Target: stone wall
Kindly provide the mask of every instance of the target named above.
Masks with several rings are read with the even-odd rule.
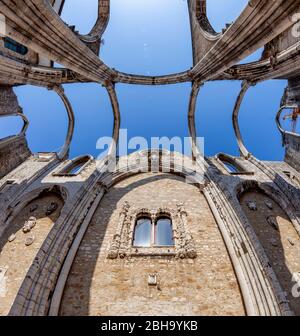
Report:
[[[23,136],[17,136],[10,139],[2,139],[0,142],[0,179],[2,178],[13,170],[26,160],[31,154],[30,150],[29,150],[26,138]]]
[[[21,109],[19,106],[17,97],[13,90],[14,89],[10,86],[0,86],[0,115],[3,114],[12,114],[19,113]]]
[[[8,314],[27,272],[40,248],[55,222],[59,216],[63,203],[60,197],[53,193],[49,193],[43,195],[29,203],[12,221],[0,240],[0,270],[5,275],[1,284],[2,292],[0,289],[0,317]],[[23,232],[23,228],[25,224],[31,217],[33,222],[35,222],[35,226],[28,232]],[[57,204],[57,208],[51,213],[47,213],[50,209],[51,204]]]
[[[295,136],[291,134],[285,134],[285,140],[286,150],[285,161],[299,172],[300,172],[300,138],[299,136]]]
[[[299,260],[300,250],[300,238],[291,221],[282,209],[272,200],[265,194],[255,191],[251,191],[244,194],[241,199],[241,204],[243,209],[255,231],[256,234],[265,251],[283,289],[287,294],[291,307],[296,314],[300,316],[300,303],[299,299],[293,297],[291,292],[295,283],[292,281],[293,275],[299,271],[300,264]],[[249,208],[249,202],[255,204],[256,210]]]
[[[221,315],[241,315],[245,314],[243,303],[237,281],[220,232],[204,197],[197,187],[187,184],[181,178],[166,174],[141,174],[124,180],[112,188],[103,199],[93,217],[79,249],[67,281],[61,305],[60,315]],[[132,256],[121,259],[108,259],[108,250],[117,231],[120,213],[125,202],[137,208],[146,208],[155,210],[162,207],[175,208],[179,203],[183,203],[187,212],[187,230],[191,232],[196,247],[197,255],[195,259],[182,259],[171,256]],[[154,286],[148,285],[148,279],[151,274],[156,274],[158,283]]]

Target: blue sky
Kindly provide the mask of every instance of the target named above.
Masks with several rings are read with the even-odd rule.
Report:
[[[152,75],[172,73],[192,67],[192,56],[189,20],[186,0],[111,0],[111,19],[104,36],[104,45],[101,51],[101,58],[110,66],[126,72]],[[121,127],[128,129],[129,136],[142,136],[148,139],[152,136],[184,137],[188,135],[187,112],[191,83],[186,83],[159,87],[118,85],[116,87],[120,103],[122,119]],[[251,88],[242,107],[241,116],[241,127],[248,149],[260,159],[271,160],[283,160],[283,150],[280,136],[276,128],[274,120],[286,82],[282,81],[270,81]],[[238,153],[231,122],[232,111],[241,83],[226,81],[206,84],[200,93],[197,108],[197,127],[199,135],[205,137],[205,154],[210,156],[220,152],[234,154]],[[106,91],[100,84],[77,84],[65,86],[66,93],[72,103],[76,117],[76,127],[70,155],[72,157],[88,153],[98,157],[96,142],[99,137],[111,135],[113,122],[111,109]],[[43,88],[24,86],[15,89],[20,103],[31,123],[27,134],[30,147],[33,151],[56,151],[63,145],[67,127],[67,117],[62,104],[55,94]],[[83,33],[87,33],[96,19],[98,0],[88,0],[83,3],[81,0],[67,0],[62,18],[68,23],[76,25],[76,29]],[[248,1],[244,0],[208,0],[208,15],[215,29],[220,30],[225,24],[235,19]],[[22,123],[14,118],[0,120],[0,137],[16,133]],[[259,56],[259,52],[247,59],[252,61]]]

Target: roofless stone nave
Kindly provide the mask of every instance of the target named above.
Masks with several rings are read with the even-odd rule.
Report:
[[[5,31],[0,43],[0,117],[18,115],[24,120],[24,127],[19,135],[0,139],[0,315],[240,315],[300,315],[299,281],[300,263],[300,139],[298,134],[282,130],[279,117],[286,107],[296,109],[300,104],[300,40],[297,31],[300,8],[300,0],[250,0],[240,16],[220,33],[214,31],[206,15],[206,0],[189,0],[194,62],[193,68],[181,73],[151,77],[123,73],[109,67],[98,57],[103,34],[109,21],[110,0],[99,0],[99,16],[89,35],[82,35],[59,18],[65,0],[0,0],[1,25]],[[180,174],[174,168],[182,162],[182,154],[163,151],[139,152],[118,159],[116,171],[109,174],[97,168],[95,160],[89,156],[67,160],[75,122],[72,107],[63,90],[62,84],[94,82],[104,85],[110,97],[114,118],[113,138],[118,141],[121,115],[115,88],[116,83],[158,85],[192,82],[192,90],[187,114],[192,139],[196,140],[195,110],[198,93],[203,83],[214,80],[240,80],[242,85],[233,113],[233,124],[241,156],[233,157],[223,153],[202,162],[197,146],[193,146],[193,158],[185,161],[186,165]],[[259,160],[246,149],[239,127],[239,110],[249,87],[267,79],[287,79],[288,83],[277,118],[278,129],[281,134],[286,151],[285,162],[267,162]],[[66,141],[59,153],[31,153],[26,140],[26,130],[29,123],[13,91],[13,86],[27,84],[41,86],[56,92],[65,105],[69,120]],[[185,183],[184,177],[194,163],[206,174],[203,183],[193,185]],[[264,51],[259,61],[240,65],[240,61],[262,47]],[[158,164],[155,172],[136,173],[142,158],[146,158],[143,168]],[[163,243],[159,234],[161,229],[170,228],[170,243]],[[139,243],[142,224],[149,232],[146,245]],[[165,174],[163,164],[166,157],[171,157],[172,171]],[[112,147],[104,163],[109,162],[116,154]],[[61,64],[65,68],[53,68],[54,62]],[[130,172],[123,169],[129,160]]]

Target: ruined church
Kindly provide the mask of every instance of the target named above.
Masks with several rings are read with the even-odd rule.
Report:
[[[300,0],[250,0],[235,21],[219,32],[215,31],[207,16],[207,0],[188,0],[194,66],[181,73],[147,76],[125,73],[107,66],[99,56],[102,38],[110,18],[110,0],[99,0],[98,17],[90,33],[83,35],[73,26],[65,23],[60,17],[66,0],[0,0],[0,117],[17,116],[25,123],[19,134],[0,139],[0,316],[107,316],[111,315],[240,316],[281,316],[300,315],[300,137],[296,130],[287,131],[282,124],[282,113],[291,109],[295,120],[300,114]],[[73,140],[75,120],[73,108],[62,86],[77,83],[98,83],[105,87],[109,96],[114,119],[112,138],[118,143],[122,111],[119,107],[116,85],[168,85],[191,82],[190,101],[186,111],[192,145],[192,156],[183,158],[183,154],[164,150],[141,150],[124,157],[118,157],[113,145],[100,163],[88,154],[70,159],[69,150]],[[269,79],[286,80],[287,84],[274,119],[285,150],[285,157],[283,162],[260,161],[247,149],[239,124],[240,110],[250,87]],[[206,82],[217,81],[240,81],[241,88],[232,113],[232,123],[240,153],[238,158],[225,153],[204,158],[197,145],[196,105],[199,92]],[[31,152],[25,136],[30,122],[19,103],[13,87],[21,85],[33,85],[54,91],[63,102],[68,120],[66,139],[59,152]],[[204,177],[197,183],[187,183],[187,178],[195,168]],[[240,62],[259,49],[263,50],[260,60],[249,63]],[[112,172],[106,169],[112,161],[116,163]],[[165,162],[169,160],[171,169],[165,171]]]

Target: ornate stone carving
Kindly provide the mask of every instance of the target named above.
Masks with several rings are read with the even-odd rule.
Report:
[[[279,227],[276,219],[274,216],[268,216],[267,218],[267,222],[274,230],[279,231]]]
[[[24,232],[22,233],[27,233],[31,231],[36,225],[37,219],[34,217],[30,217],[28,221],[26,221],[24,225],[22,231]]]
[[[149,274],[148,279],[148,285],[151,286],[157,286],[158,282],[157,278],[157,274]]]
[[[271,201],[267,200],[266,199],[265,204],[270,210],[273,210],[273,203]]]
[[[120,254],[124,259],[125,255],[124,251],[120,251],[120,250],[124,250],[124,242],[121,241],[123,229],[124,222],[126,221],[127,215],[130,208],[129,202],[125,202],[121,210],[119,220],[117,231],[113,238],[113,240],[109,249],[108,256],[109,259],[116,259]]]
[[[33,236],[29,237],[25,240],[25,245],[28,246],[32,245],[34,242],[35,241],[35,237]]]
[[[58,204],[56,202],[52,202],[48,207],[46,212],[46,216],[49,216],[55,212],[58,208]]]
[[[195,246],[194,241],[191,235],[187,230],[187,213],[185,209],[183,204],[182,203],[177,205],[177,208],[179,219],[177,227],[179,235],[178,236],[179,240],[178,245],[179,245],[178,256],[183,259],[184,258],[189,258],[193,259],[197,257],[197,252]]]
[[[32,213],[38,209],[38,205],[36,204],[32,206],[31,205],[30,212],[31,213]]]
[[[177,210],[162,207],[156,210],[144,208],[137,209],[131,208],[129,204],[125,202],[120,212],[119,223],[108,252],[108,258],[111,259],[124,258],[140,254],[141,255],[149,256],[154,255],[172,255],[183,259],[186,258],[190,258],[194,259],[197,255],[195,245],[192,236],[187,230],[187,213],[182,203],[177,205]],[[136,221],[141,216],[147,216],[151,218],[152,224],[156,222],[158,218],[164,215],[170,217],[173,225],[174,247],[166,247],[136,248],[132,246]]]
[[[257,211],[257,205],[255,201],[249,201],[247,204],[249,209],[252,211]]]

